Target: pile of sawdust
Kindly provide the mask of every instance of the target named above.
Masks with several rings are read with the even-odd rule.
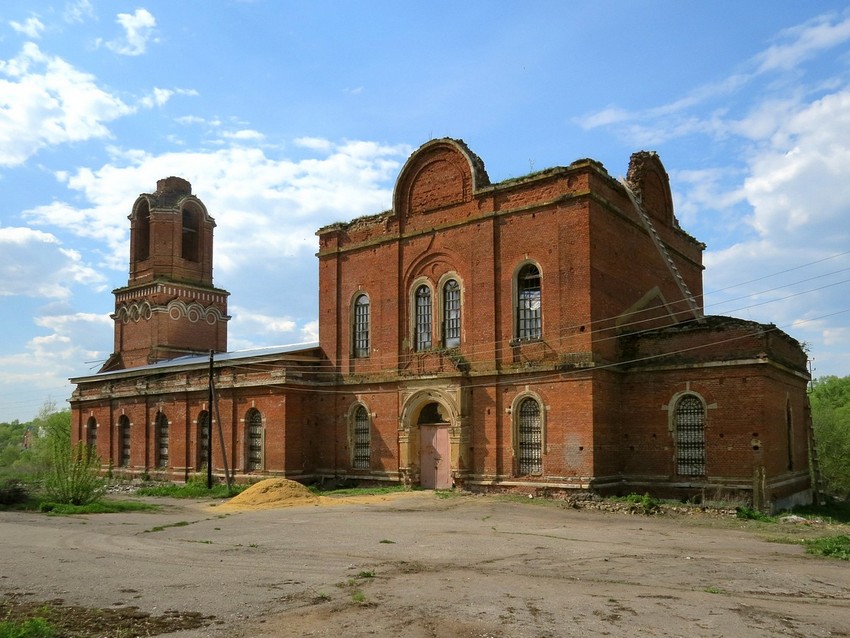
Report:
[[[302,505],[319,504],[319,498],[309,491],[306,487],[299,483],[291,480],[277,478],[273,478],[258,482],[220,506],[220,508],[239,510],[249,510],[275,508]]]

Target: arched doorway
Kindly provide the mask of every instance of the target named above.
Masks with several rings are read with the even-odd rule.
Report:
[[[420,435],[419,448],[420,484],[427,489],[447,489],[452,487],[450,443],[449,434],[450,423],[447,416],[443,414],[445,410],[439,403],[433,402],[426,404],[421,410],[417,422]]]
[[[465,404],[465,389],[458,386],[440,387],[423,388],[404,390],[401,397],[402,408],[399,425],[399,469],[402,480],[408,485],[418,485],[431,489],[449,489],[468,475],[471,435],[463,408]]]

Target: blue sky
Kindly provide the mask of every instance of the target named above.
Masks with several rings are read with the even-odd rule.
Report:
[[[112,350],[112,290],[127,283],[129,210],[139,193],[154,191],[157,179],[176,174],[189,180],[216,220],[215,284],[231,292],[230,350],[317,339],[317,227],[388,209],[398,171],[413,150],[430,139],[447,136],[463,139],[483,160],[493,182],[587,157],[601,161],[614,178],[624,175],[632,151],[657,150],[671,177],[677,215],[684,229],[706,243],[706,312],[774,323],[809,346],[815,375],[850,375],[850,9],[842,2],[709,3],[613,1],[320,2],[205,0],[116,2],[4,0],[0,6],[0,399],[0,421],[31,419],[47,399],[62,405],[72,390],[66,378],[94,372]]]

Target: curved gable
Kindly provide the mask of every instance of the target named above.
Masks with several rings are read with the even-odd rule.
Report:
[[[670,226],[675,225],[673,210],[672,195],[669,183],[669,177],[656,152],[640,151],[631,155],[628,172],[627,181],[631,189],[640,200],[643,207],[653,218],[661,221]]]
[[[399,217],[404,218],[460,204],[471,201],[475,192],[481,187],[490,184],[482,161],[461,141],[448,138],[443,138],[426,143],[411,155],[402,170],[396,183],[393,199],[393,209]]]

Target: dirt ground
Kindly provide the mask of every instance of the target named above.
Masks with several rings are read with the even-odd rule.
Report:
[[[768,542],[769,538],[808,534],[804,526],[702,518],[634,516],[471,496],[444,498],[427,491],[339,502],[331,508],[317,502],[290,507],[245,509],[156,498],[164,507],[157,512],[61,517],[32,513],[0,512],[0,595],[37,605],[47,601],[149,617],[195,619],[169,635],[179,638],[309,636],[383,636],[477,638],[600,636],[748,636],[850,636],[850,563],[807,556],[800,545]],[[103,631],[102,636],[155,635],[162,627],[149,629]]]

